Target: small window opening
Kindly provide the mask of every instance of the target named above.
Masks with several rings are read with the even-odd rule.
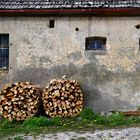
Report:
[[[49,28],[54,28],[55,24],[55,20],[50,20],[49,23]]]
[[[106,38],[105,37],[101,37],[95,36],[97,37],[87,37],[86,40],[86,48],[84,49],[89,50],[106,50]]]
[[[9,34],[0,34],[0,69],[8,69],[9,67]]]

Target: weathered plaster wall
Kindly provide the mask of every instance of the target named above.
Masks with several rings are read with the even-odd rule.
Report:
[[[135,25],[139,24],[140,17],[0,17],[0,33],[10,33],[10,66],[9,73],[4,76],[1,76],[1,86],[7,82],[24,81],[29,81],[46,86],[50,79],[55,78],[61,78],[64,74],[69,78],[76,79],[81,85],[84,91],[85,97],[85,104],[93,108],[94,111],[121,110],[135,108],[140,105],[140,56],[139,47],[140,29],[136,29]],[[85,51],[85,38],[89,36],[100,36],[107,37],[107,52],[103,55],[95,55],[93,51]],[[49,19],[55,19],[55,28],[49,28]],[[80,31],[74,31],[77,26]]]

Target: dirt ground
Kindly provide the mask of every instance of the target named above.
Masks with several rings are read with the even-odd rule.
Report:
[[[42,134],[38,136],[32,137],[34,136],[30,136],[18,135],[21,137],[25,140],[140,140],[140,128],[138,127],[135,127],[131,128],[119,129],[103,130],[98,130],[91,132],[93,131],[87,132],[83,131],[79,132],[64,132],[52,134]],[[12,136],[10,140],[16,140],[14,139],[18,136],[14,136],[13,138]]]

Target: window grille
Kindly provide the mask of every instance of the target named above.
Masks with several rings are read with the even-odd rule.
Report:
[[[8,69],[9,67],[9,34],[0,34],[0,69]]]
[[[86,48],[84,49],[89,50],[106,50],[106,38],[104,37],[99,37],[95,36],[97,37],[87,37],[86,40]]]

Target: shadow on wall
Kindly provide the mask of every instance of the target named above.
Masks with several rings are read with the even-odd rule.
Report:
[[[26,81],[33,82],[33,83],[41,85],[42,87],[46,86],[51,79],[58,79],[62,77],[65,74],[68,78],[77,80],[80,84],[84,92],[85,101],[85,105],[91,107],[94,111],[98,112],[99,111],[108,111],[116,109],[117,110],[125,110],[128,108],[133,108],[133,107],[130,103],[123,101],[119,100],[119,99],[112,96],[111,97],[111,93],[101,92],[99,91],[102,91],[98,88],[107,83],[111,86],[115,86],[110,84],[115,79],[119,79],[120,81],[131,76],[134,81],[135,79],[136,73],[128,73],[121,71],[117,73],[115,73],[108,71],[106,67],[100,64],[93,54],[89,54],[88,56],[87,54],[87,59],[89,59],[89,63],[85,64],[81,66],[77,66],[72,63],[55,65],[53,67],[47,68],[29,68],[29,67],[22,70],[18,70],[12,73],[13,77],[12,81],[16,82],[17,81]]]
[[[92,108],[94,112],[110,111],[115,111],[119,110],[119,111],[123,110],[127,110],[128,109],[133,108],[133,107],[130,103],[117,99],[116,98],[112,96],[107,93],[102,93],[97,89],[90,89],[89,87],[85,87],[83,88],[84,96],[85,106]]]

